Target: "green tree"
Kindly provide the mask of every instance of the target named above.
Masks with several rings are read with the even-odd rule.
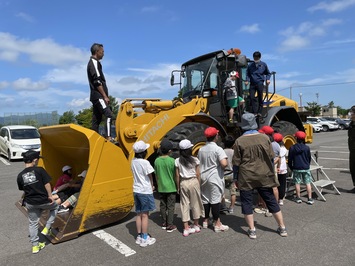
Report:
[[[78,124],[82,126],[90,129],[92,124],[92,119],[93,109],[91,106],[90,108],[86,108],[80,111],[79,111],[78,115],[75,116],[75,118]]]
[[[315,102],[307,102],[307,105],[309,106],[305,106],[305,109],[310,112],[312,116],[316,116],[320,115],[321,110],[321,106]]]
[[[117,117],[117,116],[119,109],[119,105],[116,99],[117,98],[115,98],[111,96],[109,96],[110,101],[110,105],[109,103],[111,109],[113,113],[113,119],[114,121]]]
[[[59,124],[65,124],[76,123],[76,121],[74,111],[71,110],[69,111],[64,112],[62,116],[61,116],[59,120]]]
[[[330,108],[334,108],[335,106],[334,102],[332,101],[328,103],[328,107]]]
[[[342,107],[338,106],[337,107],[337,112],[338,116],[345,117],[346,117],[349,111],[349,109],[343,109]]]
[[[33,119],[26,119],[28,120],[24,120],[23,123],[25,125],[33,126],[34,127],[39,128],[40,125],[39,124],[37,120]]]

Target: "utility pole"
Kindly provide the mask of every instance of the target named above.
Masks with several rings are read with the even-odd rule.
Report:
[[[316,96],[317,100],[317,104],[319,104],[319,93],[317,91]]]
[[[290,99],[292,99],[292,86],[290,86]]]
[[[299,93],[300,101],[300,107],[302,107],[302,93]]]

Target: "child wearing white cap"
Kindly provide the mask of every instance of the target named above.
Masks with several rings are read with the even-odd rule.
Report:
[[[135,155],[131,163],[131,168],[133,175],[134,182],[133,183],[133,189],[135,206],[137,215],[136,218],[136,226],[138,235],[136,239],[136,243],[143,247],[154,244],[156,241],[156,239],[151,237],[148,233],[148,221],[149,211],[155,210],[155,203],[153,193],[154,188],[153,183],[153,179],[152,174],[154,170],[149,161],[145,159],[147,154],[147,150],[150,146],[150,144],[147,144],[143,141],[139,141],[133,144],[133,148]]]
[[[184,225],[183,236],[185,237],[191,234],[200,232],[199,219],[202,216],[204,216],[204,210],[201,199],[200,184],[200,172],[199,167],[200,161],[196,157],[192,156],[192,150],[193,144],[189,140],[185,139],[180,141],[179,145],[180,151],[180,156],[175,160],[176,174],[176,181],[178,189],[178,193],[180,194],[180,204],[182,215],[182,220]],[[191,227],[189,226],[190,216],[190,207],[191,209],[194,223]]]
[[[61,186],[71,181],[72,179],[72,173],[71,171],[72,167],[68,165],[66,165],[62,167],[62,176],[60,176],[55,185],[53,189],[53,191],[55,191]]]

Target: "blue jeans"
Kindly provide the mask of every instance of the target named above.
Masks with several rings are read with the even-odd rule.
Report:
[[[34,247],[35,246],[38,245],[38,241],[39,239],[38,234],[39,220],[41,216],[43,210],[49,210],[49,217],[46,224],[46,227],[49,228],[54,221],[56,214],[57,214],[58,206],[56,202],[52,202],[54,203],[49,203],[38,205],[33,205],[26,203],[25,202],[25,207],[26,207],[28,211],[29,227],[30,241]]]

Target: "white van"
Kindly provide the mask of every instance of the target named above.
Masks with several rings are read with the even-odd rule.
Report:
[[[40,135],[38,129],[32,126],[20,125],[13,125],[9,126],[5,126],[0,129],[0,154],[6,156],[10,162],[12,159],[22,159],[22,153],[27,151],[31,149],[36,151],[40,151],[41,146]]]

